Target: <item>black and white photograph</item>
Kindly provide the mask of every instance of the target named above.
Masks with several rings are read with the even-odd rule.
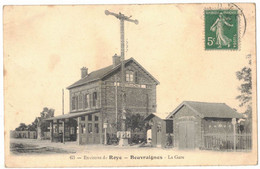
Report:
[[[3,10],[3,74],[5,167],[109,167],[182,166],[257,165],[257,146],[256,39],[256,11],[254,3],[219,3],[177,4],[120,4],[44,5],[4,5]]]

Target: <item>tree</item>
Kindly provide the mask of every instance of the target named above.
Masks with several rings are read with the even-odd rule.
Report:
[[[40,114],[41,118],[46,119],[44,118],[49,118],[54,116],[54,112],[55,110],[51,108],[50,109],[46,107],[44,107],[42,112],[40,112]]]
[[[246,117],[245,126],[246,133],[247,132],[251,132],[252,130],[252,82],[251,63],[251,55],[247,55],[246,57],[248,60],[248,65],[244,67],[239,71],[236,72],[236,76],[237,78],[241,83],[241,84],[238,88],[239,92],[240,90],[240,95],[239,95],[235,98],[238,99],[240,102],[240,107],[244,107],[246,109],[244,113]]]
[[[48,131],[49,123],[50,122],[44,120],[51,117],[54,117],[54,114],[55,110],[51,108],[44,107],[42,112],[40,112],[40,117],[36,118],[35,123],[36,123],[38,127],[37,132],[38,130],[38,139],[42,139],[43,135],[44,137],[44,132]]]
[[[16,128],[15,131],[23,131],[27,130],[28,126],[24,123],[20,123],[19,127]]]
[[[37,118],[35,118],[35,119],[32,123],[28,125],[28,130],[31,131],[36,131],[37,129]]]
[[[140,131],[143,131],[145,128],[144,116],[143,116],[138,113],[137,114],[127,113],[126,120],[126,124],[127,128],[130,128],[132,132],[133,131],[138,130]]]

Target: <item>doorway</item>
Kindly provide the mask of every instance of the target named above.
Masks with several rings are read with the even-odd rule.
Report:
[[[179,149],[194,149],[195,147],[195,125],[193,121],[184,121],[180,122],[178,126],[180,127],[178,127],[179,135],[179,141],[178,139],[179,145]]]

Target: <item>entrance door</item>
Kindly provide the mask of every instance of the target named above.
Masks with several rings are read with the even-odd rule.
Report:
[[[100,133],[99,118],[98,114],[94,114],[92,115],[88,115],[87,130],[87,144],[99,144],[100,142]]]
[[[194,149],[195,147],[195,126],[193,121],[183,121],[185,122],[180,122],[179,125],[179,130],[178,128],[179,134],[179,148],[182,149]]]
[[[88,129],[87,133],[88,131],[87,136],[87,143],[89,144],[93,144],[94,143],[93,132],[93,127],[92,122],[88,122],[87,126],[88,124]]]

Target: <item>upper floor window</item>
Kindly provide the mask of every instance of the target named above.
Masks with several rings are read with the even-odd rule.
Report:
[[[76,110],[78,107],[78,97],[77,96],[73,96],[72,99],[72,110]]]
[[[78,108],[81,109],[83,108],[83,96],[81,94],[77,97],[79,97]]]
[[[133,82],[134,80],[134,72],[132,71],[126,71],[126,82]]]
[[[97,106],[97,92],[94,92],[93,95],[93,107]]]
[[[89,108],[90,104],[90,99],[89,94],[86,94],[85,97],[85,103],[84,101],[85,105],[84,106],[85,108]]]
[[[88,121],[92,121],[92,115],[88,115]]]

